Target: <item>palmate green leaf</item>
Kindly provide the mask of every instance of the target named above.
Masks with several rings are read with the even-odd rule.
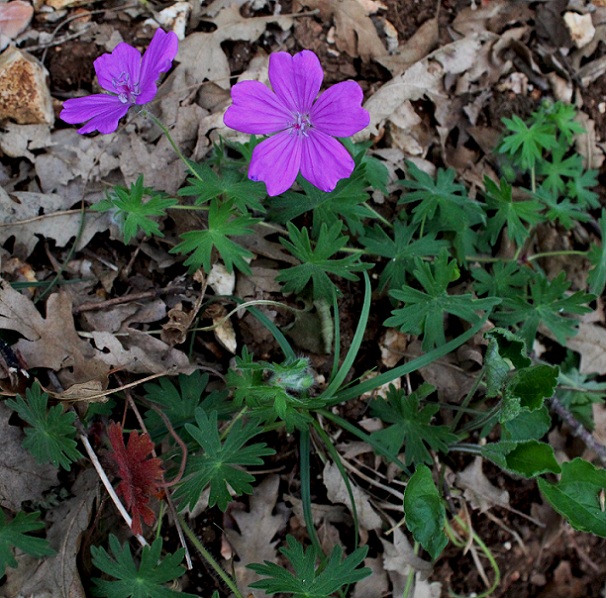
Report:
[[[527,285],[532,275],[532,271],[515,261],[505,262],[500,261],[492,264],[491,271],[483,267],[475,267],[471,269],[471,274],[476,282],[474,289],[477,294],[503,298],[510,297],[516,297],[525,291]]]
[[[507,234],[518,246],[522,245],[530,233],[525,224],[533,226],[544,220],[541,215],[542,205],[536,200],[518,201],[514,202],[512,198],[512,187],[505,179],[501,179],[499,186],[486,175],[484,181],[486,192],[486,201],[488,208],[495,211],[488,219],[487,230],[491,244],[495,244],[503,227],[507,225]]]
[[[599,221],[601,236],[601,245],[593,244],[588,253],[588,258],[592,266],[588,276],[588,283],[590,292],[598,296],[602,294],[606,285],[606,210],[602,210],[601,216]]]
[[[576,116],[577,111],[574,105],[568,104],[559,101],[550,105],[545,103],[541,106],[540,110],[533,114],[536,118],[544,118],[555,126],[555,130],[557,134],[562,136],[567,144],[572,144],[574,135],[586,132],[582,125],[574,120]]]
[[[236,495],[251,494],[253,490],[251,484],[255,478],[240,467],[250,465],[263,465],[262,457],[275,454],[274,450],[267,447],[265,443],[257,443],[244,447],[251,439],[263,430],[255,424],[238,420],[233,425],[222,440],[220,436],[217,421],[217,411],[212,411],[209,416],[202,408],[196,408],[195,413],[196,425],[185,424],[186,430],[199,446],[188,457],[184,480],[175,493],[175,498],[184,500],[190,508],[194,507],[204,489],[210,485],[209,506],[217,505],[224,512],[232,499],[228,487],[231,487]]]
[[[517,416],[501,425],[501,436],[502,440],[515,441],[540,440],[551,429],[552,421],[549,409],[544,404],[542,407],[533,411],[526,409],[521,409]]]
[[[261,182],[252,181],[244,174],[235,169],[223,168],[220,175],[204,163],[188,162],[201,178],[192,177],[188,178],[189,186],[184,187],[177,192],[179,196],[195,196],[195,205],[201,205],[215,198],[231,200],[236,207],[245,215],[253,209],[263,213],[265,209],[260,201],[267,196],[265,185]]]
[[[446,513],[444,503],[433,480],[431,471],[427,466],[420,464],[416,469],[407,484],[404,496],[404,512],[406,526],[413,536],[430,555],[433,560],[437,559],[448,543],[448,538],[445,531]]]
[[[510,326],[520,324],[519,333],[528,346],[532,346],[540,324],[544,325],[552,332],[559,343],[565,345],[567,339],[576,334],[578,321],[568,315],[579,315],[592,311],[588,304],[596,297],[580,291],[568,295],[567,291],[571,284],[563,272],[551,281],[541,274],[537,274],[530,284],[530,296],[526,298],[522,297],[506,298],[503,302],[501,309],[493,314],[493,319],[501,325]]]
[[[254,257],[252,253],[230,238],[252,234],[251,226],[258,220],[246,215],[234,215],[232,201],[222,203],[213,198],[210,203],[207,229],[191,231],[181,234],[182,242],[170,250],[171,253],[193,253],[185,260],[184,265],[189,266],[190,271],[194,271],[202,266],[206,272],[211,272],[213,250],[217,251],[223,261],[228,272],[232,273],[234,266],[244,273],[250,273],[250,268],[247,261]]]
[[[454,231],[458,234],[463,232],[471,226],[484,221],[484,213],[480,205],[468,197],[465,187],[461,184],[454,181],[456,173],[453,169],[438,169],[435,180],[416,166],[413,162],[406,162],[408,172],[411,178],[399,181],[409,191],[402,196],[398,202],[400,204],[404,203],[421,202],[412,209],[414,224],[432,223],[432,230]]]
[[[37,382],[31,389],[26,389],[26,396],[25,401],[20,395],[6,401],[7,406],[16,411],[21,419],[27,422],[31,427],[25,429],[25,438],[23,442],[23,447],[30,451],[39,463],[51,463],[56,466],[60,466],[67,470],[71,469],[71,463],[81,458],[81,454],[77,449],[75,440],[76,430],[74,423],[77,415],[73,412],[66,412],[62,405],[56,405],[47,410],[48,397],[46,393],[41,392],[40,386]]]
[[[488,459],[505,471],[528,478],[532,478],[545,473],[560,473],[560,466],[555,457],[554,450],[551,445],[535,440],[515,441],[506,440],[496,443],[489,443],[481,447],[482,456]]]
[[[404,391],[390,385],[385,399],[375,399],[371,404],[371,410],[374,416],[378,417],[384,422],[392,425],[371,434],[372,438],[384,446],[393,454],[398,454],[403,445],[405,450],[404,459],[406,465],[426,463],[432,464],[431,455],[426,445],[432,449],[444,453],[448,451],[449,445],[457,441],[457,436],[450,432],[448,426],[431,424],[432,417],[439,411],[439,406],[435,404],[428,404],[419,409],[420,401],[433,392],[434,387],[424,382],[418,389],[409,396],[405,395]]]
[[[28,532],[39,530],[45,527],[45,523],[39,520],[40,512],[28,513],[20,512],[9,522],[4,511],[0,507],[0,579],[5,575],[6,566],[16,568],[18,563],[13,554],[13,546],[36,558],[53,555],[55,551],[49,546],[46,539],[30,536]]]
[[[534,194],[536,198],[544,204],[547,209],[545,216],[546,221],[554,223],[558,223],[568,230],[572,228],[576,222],[587,222],[591,220],[591,215],[587,211],[585,207],[572,201],[567,196],[560,200],[560,196],[549,191],[541,185]]]
[[[281,238],[280,241],[291,254],[302,262],[299,265],[282,270],[275,279],[279,282],[285,283],[282,290],[286,293],[292,292],[296,293],[300,292],[311,282],[314,299],[323,298],[330,302],[336,287],[327,274],[331,274],[349,280],[358,280],[356,273],[371,268],[371,264],[360,263],[358,255],[351,255],[338,259],[331,257],[347,245],[348,237],[341,234],[342,225],[339,221],[328,227],[325,223],[321,226],[319,235],[314,248],[312,248],[307,228],[300,230],[290,221],[287,225],[289,233],[290,241]]]
[[[514,161],[524,169],[530,170],[534,168],[537,162],[542,159],[543,152],[555,149],[558,145],[553,124],[547,123],[540,117],[536,117],[534,122],[528,125],[518,116],[514,115],[510,118],[501,118],[509,133],[506,135],[498,148],[499,152],[510,155]]]
[[[130,190],[120,186],[116,186],[107,193],[107,198],[94,205],[91,209],[97,211],[117,211],[116,221],[120,222],[124,236],[124,242],[127,243],[141,231],[146,235],[164,236],[160,230],[157,222],[153,218],[166,216],[166,209],[178,204],[177,200],[168,197],[164,194],[153,189],[143,186],[143,175],[140,175],[135,183],[131,184]],[[143,203],[143,197],[150,197],[147,201]]]
[[[283,593],[296,598],[327,598],[331,596],[344,586],[358,582],[371,574],[371,570],[366,567],[358,568],[363,561],[368,551],[368,546],[357,548],[353,553],[342,560],[342,549],[337,545],[333,550],[326,565],[321,572],[315,566],[317,558],[315,550],[311,547],[305,550],[293,536],[288,535],[286,539],[287,546],[279,549],[281,553],[288,559],[292,566],[294,574],[286,569],[267,561],[263,564],[252,564],[247,566],[260,575],[267,578],[250,584],[250,588],[261,589],[270,594]]]
[[[416,268],[413,273],[425,291],[420,291],[409,286],[403,286],[401,289],[390,291],[390,295],[403,303],[404,307],[392,311],[392,316],[385,321],[384,325],[398,328],[403,332],[423,336],[423,350],[427,351],[445,343],[444,318],[445,314],[451,314],[471,323],[475,323],[479,318],[476,312],[480,310],[488,310],[502,302],[500,298],[492,297],[476,300],[471,294],[459,295],[448,295],[447,286],[458,277],[458,269],[454,260],[450,261],[446,251],[442,251],[432,265],[417,258],[415,262]]]
[[[376,214],[363,203],[368,199],[367,184],[362,173],[354,171],[351,177],[340,180],[335,189],[330,193],[323,192],[299,175],[297,181],[305,193],[290,191],[270,199],[270,218],[281,223],[288,223],[307,211],[313,211],[312,237],[318,238],[322,224],[331,227],[340,220],[344,219],[350,231],[355,234],[361,234],[363,230],[362,221],[368,218],[375,218]]]
[[[582,208],[587,209],[600,207],[599,197],[597,193],[593,190],[599,183],[597,179],[599,171],[594,169],[584,171],[581,175],[576,176],[569,181],[566,186],[567,196],[572,199],[576,200],[576,204]]]
[[[573,527],[580,531],[592,533],[606,539],[606,510],[604,509],[603,494],[606,487],[606,470],[596,468],[590,463],[580,458],[576,458],[569,462],[563,462],[561,468],[561,477],[558,483],[552,484],[541,478],[538,479],[538,486],[543,495],[556,511],[566,518]]]
[[[389,260],[379,278],[379,290],[382,291],[386,288],[395,289],[399,288],[406,283],[406,273],[412,269],[415,257],[432,257],[437,255],[441,249],[446,248],[449,243],[445,240],[439,240],[435,238],[435,233],[429,233],[418,239],[413,239],[418,227],[412,224],[407,224],[399,220],[395,220],[393,228],[393,239],[382,226],[376,225],[372,228],[367,228],[360,241],[365,247],[368,254],[381,256]]]
[[[168,419],[175,431],[179,433],[183,431],[185,423],[193,423],[195,419],[195,410],[199,407],[208,412],[217,411],[220,418],[234,411],[234,407],[227,401],[228,395],[227,390],[215,390],[204,396],[204,392],[209,380],[209,375],[197,370],[190,375],[180,374],[176,380],[177,384],[167,377],[160,378],[158,383],[146,384],[144,388],[147,400],[157,405]],[[166,435],[168,431],[162,418],[154,410],[148,410],[145,417],[146,428],[154,441]]]
[[[170,554],[161,559],[162,545],[162,540],[159,536],[151,546],[143,546],[140,562],[138,566],[135,562],[128,543],[121,546],[119,540],[111,533],[109,539],[109,544],[111,555],[102,547],[91,546],[91,552],[93,565],[103,572],[116,579],[113,581],[97,578],[92,579],[95,585],[92,591],[92,595],[107,598],[175,598],[182,596],[195,598],[193,594],[171,590],[163,585],[180,577],[185,573],[185,569],[180,565],[184,555],[184,549],[178,549],[174,554]]]
[[[545,189],[554,194],[563,194],[567,185],[565,178],[572,179],[581,176],[583,169],[582,157],[578,154],[573,154],[567,158],[563,156],[568,152],[567,148],[558,147],[553,150],[550,158],[544,158],[538,163],[537,174],[543,178],[542,185]]]

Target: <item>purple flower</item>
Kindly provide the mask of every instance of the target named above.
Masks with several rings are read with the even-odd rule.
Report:
[[[96,130],[103,134],[111,133],[117,129],[119,120],[126,114],[131,106],[145,104],[152,100],[157,92],[156,83],[161,73],[168,71],[178,50],[178,39],[175,33],[158,29],[143,56],[132,46],[123,42],[118,44],[110,54],[105,54],[94,60],[94,66],[100,86],[111,94],[94,94],[86,97],[69,99],[64,103],[60,118],[70,124],[87,122],[78,132],[82,134],[91,132]]]
[[[344,146],[332,137],[345,137],[355,134],[369,124],[369,114],[361,105],[363,94],[359,84],[351,80],[335,84],[317,98],[323,79],[323,72],[318,58],[313,52],[306,50],[292,56],[284,52],[273,53],[269,60],[269,78],[274,92],[258,81],[244,81],[232,86],[232,105],[225,111],[224,122],[228,127],[244,133],[260,135],[277,133],[254,148],[248,175],[250,179],[265,181],[269,196],[275,196],[289,189],[300,171],[303,177],[324,192],[332,191],[339,180],[350,176],[354,168],[354,161]]]

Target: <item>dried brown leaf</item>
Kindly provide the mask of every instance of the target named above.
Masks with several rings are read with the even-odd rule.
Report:
[[[492,485],[483,472],[482,467],[482,457],[476,457],[472,463],[456,475],[457,485],[465,491],[464,495],[473,507],[483,512],[495,506],[503,507],[505,508],[509,506],[509,493],[505,490],[501,490]]]
[[[276,515],[272,514],[276,505],[279,483],[280,479],[278,475],[270,475],[256,487],[250,499],[250,508],[248,512],[243,511],[231,510],[230,514],[238,525],[239,533],[231,528],[225,530],[228,540],[240,559],[234,565],[238,586],[244,591],[250,583],[259,579],[258,575],[245,566],[251,563],[257,563],[267,561],[277,563],[277,557],[276,545],[278,541],[273,539],[277,533],[285,527],[287,519],[285,513],[278,511]],[[259,598],[266,596],[264,592],[257,591],[254,595]]]
[[[358,0],[342,0],[338,2],[327,2],[323,0],[304,0],[303,4],[312,9],[319,9],[322,20],[327,22],[332,16],[335,26],[335,43],[337,48],[354,58],[359,57],[366,62],[384,55],[387,51],[378,34],[373,22],[362,5]]]

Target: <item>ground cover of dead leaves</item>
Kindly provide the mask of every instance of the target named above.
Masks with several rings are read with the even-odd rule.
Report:
[[[493,98],[549,96],[582,106],[581,86],[594,86],[606,69],[606,62],[596,52],[606,40],[606,8],[581,2],[568,12],[564,1],[554,13],[548,5],[489,0],[478,6],[462,6],[445,31],[439,29],[439,11],[408,39],[399,39],[386,5],[374,0],[303,0],[280,12],[280,3],[261,0],[217,0],[207,3],[167,3],[153,15],[161,25],[178,33],[181,41],[175,67],[162,85],[154,109],[192,160],[201,160],[220,138],[246,140],[224,126],[221,118],[229,102],[231,68],[224,42],[243,42],[255,49],[239,79],[267,80],[268,48],[290,49],[314,27],[324,32],[310,49],[333,57],[359,58],[363,64],[378,64],[390,74],[386,82],[365,82],[371,125],[357,138],[375,140],[374,154],[389,167],[393,181],[405,156],[430,173],[436,169],[429,156],[438,155],[445,165],[454,167],[473,193],[486,174],[496,178],[486,158],[500,132],[479,116]],[[204,363],[189,357],[183,343],[206,293],[234,294],[244,298],[279,298],[275,275],[290,258],[261,234],[255,239],[252,275],[230,275],[219,265],[196,281],[171,274],[178,260],[169,253],[171,237],[162,245],[138,239],[129,249],[130,254],[113,261],[94,244],[101,234],[120,241],[119,232],[107,213],[84,212],[80,207],[100,200],[109,184],[129,185],[142,173],[146,184],[176,193],[186,174],[166,139],[150,123],[134,118],[108,136],[84,137],[55,123],[31,124],[2,123],[0,159],[0,329],[10,333],[29,368],[49,370],[57,379],[57,400],[100,401],[115,369],[134,378],[192,371]],[[354,598],[401,595],[410,566],[431,578],[431,564],[417,557],[399,526],[403,488],[390,476],[368,480],[359,457],[371,451],[364,443],[334,440],[355,481],[354,494],[363,540],[372,532],[380,539],[384,552],[366,562],[374,574],[353,588]],[[9,569],[2,595],[81,596],[84,590],[75,564],[82,536],[89,527],[100,489],[93,470],[84,468],[69,490],[69,496],[49,511],[47,537],[59,553],[41,563],[22,554],[18,569]],[[255,575],[245,567],[249,562],[278,561],[276,536],[293,518],[303,526],[300,500],[278,492],[279,476],[271,473],[257,486],[246,510],[233,512],[239,531],[225,530],[223,556],[244,590]],[[120,33],[71,0],[35,2],[36,20],[20,34],[18,26],[0,36],[0,49],[16,37],[21,46],[43,46],[79,36],[107,52],[120,40]],[[59,484],[56,468],[39,466],[21,446],[22,430],[8,423],[10,411],[0,403],[0,505],[17,512],[24,502],[37,502]],[[313,505],[315,522],[326,551],[342,541],[337,527],[351,521],[346,490],[336,468],[328,463],[321,474],[328,502]],[[509,506],[510,494],[489,482],[478,460],[462,471],[449,473],[453,483],[465,493],[471,508],[484,513]],[[581,371],[606,374],[606,338],[602,308],[584,320],[568,346],[581,354]],[[421,372],[453,402],[466,392],[470,381],[452,357]],[[237,353],[239,318],[222,322],[223,311],[205,316],[221,325],[203,335],[202,344],[211,351]],[[577,147],[589,168],[601,168],[605,148],[588,113],[579,112],[586,132]],[[392,329],[379,339],[383,365],[393,368],[406,350],[411,355],[421,350]],[[55,287],[42,302],[35,286],[16,291],[9,283],[50,280],[62,266],[64,276],[84,281]],[[126,22],[142,24],[148,15],[141,5],[118,3],[111,9]],[[436,597],[446,590],[439,581],[423,581],[416,588],[415,598]],[[433,107],[433,124],[418,110],[418,99]],[[149,276],[131,275],[137,258],[147,265]],[[605,417],[599,412],[596,434],[606,441]],[[543,239],[546,249],[559,249],[566,239]],[[463,359],[481,361],[481,354],[470,345]],[[50,36],[48,23],[66,24]],[[539,25],[551,34],[535,41]],[[190,33],[201,20],[209,26]],[[587,14],[581,21],[565,13]],[[381,501],[372,496],[377,487],[382,491]],[[374,201],[379,205],[385,198],[375,192]],[[359,422],[371,430],[375,421]]]

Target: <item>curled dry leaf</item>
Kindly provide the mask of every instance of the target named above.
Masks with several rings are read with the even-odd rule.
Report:
[[[509,493],[505,490],[501,490],[492,485],[483,472],[482,467],[482,457],[476,457],[472,463],[456,476],[458,486],[463,489],[465,497],[470,503],[472,507],[484,512],[494,506],[504,507],[505,508],[509,506]]]
[[[0,4],[0,38],[3,37],[13,39],[27,28],[33,16],[33,8],[30,3],[22,0],[14,0],[10,2]],[[0,48],[2,43],[0,40]]]
[[[358,0],[342,0],[338,2],[327,2],[323,0],[306,0],[302,3],[312,9],[319,9],[322,20],[327,21],[332,17],[335,25],[335,43],[337,48],[353,57],[359,57],[366,62],[384,55],[387,51],[378,34],[373,22],[368,15],[366,10]]]

